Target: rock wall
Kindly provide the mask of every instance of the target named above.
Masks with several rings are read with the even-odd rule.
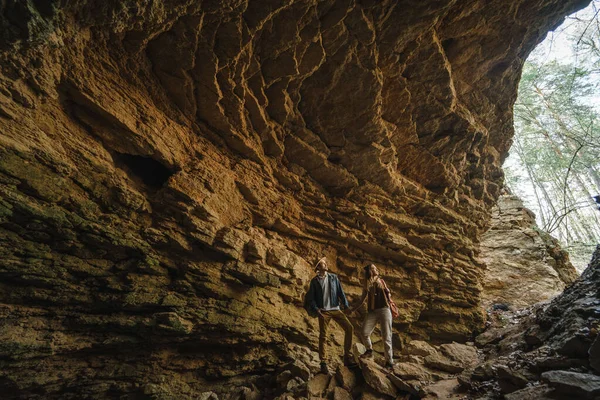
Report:
[[[560,293],[577,278],[578,273],[569,260],[568,253],[561,249],[557,240],[537,228],[534,214],[523,206],[522,202],[516,195],[504,194],[499,197],[497,204],[492,210],[491,228],[481,237],[481,258],[487,267],[483,284],[482,301],[484,306],[490,306],[495,303],[501,303],[516,308],[523,308],[551,298]]]
[[[473,368],[464,371],[459,379],[466,387],[471,389],[473,398],[488,397],[503,397],[509,400],[516,400],[532,398],[567,400],[577,398],[586,399],[597,398],[600,391],[600,314],[598,310],[600,303],[600,246],[597,246],[590,264],[576,280],[550,302],[542,303],[516,313],[498,311],[491,328],[476,338],[476,342],[482,349],[486,360]]]
[[[358,294],[360,266],[369,261],[380,265],[404,314],[395,326],[404,335],[435,340],[464,340],[483,325],[484,316],[479,306],[483,266],[478,259],[478,242],[503,181],[500,166],[512,139],[512,108],[522,61],[544,34],[588,1],[422,1],[158,0],[130,1],[7,0],[0,2],[0,332],[2,347],[0,384],[6,396],[59,397],[146,395],[184,398],[212,386],[266,372],[297,354],[313,354],[316,347],[315,321],[306,318],[299,304],[315,258],[326,254],[354,300]]]

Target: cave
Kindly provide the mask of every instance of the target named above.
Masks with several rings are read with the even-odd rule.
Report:
[[[589,0],[503,1],[291,1],[227,0],[222,2],[178,0],[78,2],[9,0],[0,3],[0,346],[0,390],[6,398],[280,399],[317,397],[383,399],[443,396],[440,384],[426,390],[398,372],[385,374],[374,361],[360,361],[361,372],[341,366],[343,334],[332,328],[327,344],[334,377],[318,373],[318,324],[302,306],[318,260],[325,257],[353,305],[362,293],[363,265],[379,265],[400,312],[394,321],[393,354],[406,361],[424,357],[431,367],[442,368],[442,385],[455,380],[463,362],[470,363],[469,383],[479,377],[513,382],[512,392],[539,376],[512,373],[499,376],[474,365],[478,347],[502,342],[481,334],[489,321],[484,305],[485,262],[481,256],[481,243],[490,226],[503,189],[502,161],[507,157],[513,134],[512,112],[523,61],[544,36]],[[550,340],[544,329],[576,319],[577,311],[557,319],[563,309],[559,300],[527,335],[529,347]],[[571,300],[595,286],[587,281],[568,292]],[[598,349],[591,334],[569,345]],[[569,354],[545,361],[571,365]],[[350,318],[357,327],[365,314],[362,310]]]

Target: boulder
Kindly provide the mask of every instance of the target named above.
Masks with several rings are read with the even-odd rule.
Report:
[[[444,356],[439,354],[434,354],[429,356],[425,357],[424,362],[427,367],[451,373],[459,373],[463,371],[465,367],[459,363],[455,361],[450,360]]]
[[[244,387],[241,392],[241,398],[244,400],[260,400],[264,397],[263,393],[255,387],[250,388],[246,387]]]
[[[276,396],[274,400],[298,400],[290,393],[285,393],[281,395],[277,397]]]
[[[419,385],[408,382],[392,374],[387,377],[399,391],[411,394],[417,396],[420,390],[421,390],[421,386]]]
[[[600,246],[598,246],[589,266],[578,279],[561,294],[548,302],[540,303],[526,309],[504,312],[501,319],[491,319],[490,324],[491,329],[477,338],[479,343],[485,345],[482,350],[486,355],[487,361],[472,367],[459,377],[462,385],[485,397],[494,396],[498,388],[509,399],[583,399],[600,398],[600,377],[592,372],[598,372],[598,357],[600,352],[598,334],[600,320]],[[497,327],[503,321],[504,325],[501,330]],[[539,384],[541,374],[543,384]],[[479,340],[486,335],[486,340]]]
[[[477,351],[475,347],[454,342],[450,344],[443,344],[439,346],[440,351],[449,359],[457,362],[467,368],[477,363],[479,359]]]
[[[199,400],[219,400],[218,395],[215,393],[211,391],[207,391],[209,392],[204,392],[199,395]]]
[[[296,376],[301,378],[306,381],[310,379],[312,375],[309,368],[302,361],[298,360],[294,360],[294,361],[285,365],[280,369],[287,370],[291,372],[292,376]]]
[[[276,383],[279,387],[283,388],[286,387],[287,383],[293,378],[293,374],[289,370],[285,370],[278,375],[277,375],[276,379]]]
[[[555,390],[546,385],[537,385],[524,388],[504,395],[504,400],[556,400],[556,397],[550,395]]]
[[[325,374],[318,374],[308,381],[307,387],[310,396],[317,397],[321,397],[325,391],[328,387],[330,379],[330,376]]]
[[[375,391],[382,394],[395,397],[398,392],[395,385],[388,379],[388,373],[373,360],[361,360],[360,365],[366,383]]]
[[[426,398],[449,399],[459,399],[457,393],[459,389],[459,383],[457,379],[448,379],[446,380],[442,380],[431,385],[424,387],[423,390],[428,397]]]
[[[361,400],[390,400],[391,398],[387,395],[386,395],[379,393],[368,387],[360,391],[359,398]]]
[[[408,355],[422,356],[424,357],[435,354],[437,353],[436,349],[431,345],[424,341],[414,340],[406,344],[402,349],[402,353]]]
[[[357,384],[358,380],[357,373],[355,369],[351,369],[345,366],[340,366],[337,370],[335,376],[339,385],[343,388],[348,391],[352,391]]]
[[[285,386],[286,391],[293,393],[297,393],[303,391],[307,386],[306,382],[301,378],[299,377],[295,377],[293,378],[287,382],[286,387]]]
[[[471,372],[471,379],[478,381],[485,381],[491,379],[495,376],[495,371],[493,366],[494,362],[493,360],[491,361],[487,361],[474,367]]]
[[[324,397],[330,398],[332,397],[335,390],[338,386],[335,377],[331,377],[331,378],[327,387],[324,393]]]
[[[529,381],[523,374],[518,371],[513,370],[507,366],[503,365],[495,365],[496,372],[498,380],[502,393],[510,393],[525,387]]]
[[[430,381],[432,376],[430,372],[421,364],[413,363],[405,363],[399,362],[394,365],[394,374],[399,377],[403,379],[407,380]]]
[[[600,335],[598,335],[592,344],[589,349],[589,363],[592,368],[597,372],[600,373]]]
[[[352,397],[350,393],[345,389],[340,387],[336,387],[333,392],[333,400],[352,400]]]
[[[359,359],[360,356],[366,352],[366,348],[362,343],[356,342],[355,342],[352,347],[352,353],[355,359]]]
[[[542,381],[546,382],[550,386],[556,389],[556,391],[566,396],[571,396],[570,398],[590,399],[600,395],[600,376],[575,372],[558,370],[559,371],[548,371],[541,374]]]

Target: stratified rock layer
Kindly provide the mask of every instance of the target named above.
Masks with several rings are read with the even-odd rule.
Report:
[[[497,204],[492,210],[491,228],[482,236],[481,243],[482,259],[487,266],[483,283],[482,301],[485,306],[500,303],[516,308],[523,308],[551,298],[560,293],[566,286],[574,281],[578,275],[576,270],[569,260],[568,253],[561,249],[556,239],[538,229],[532,212],[524,207],[522,201],[514,195],[504,194],[499,197]]]
[[[588,1],[394,1],[164,0],[87,2],[8,0],[0,3],[0,295],[2,354],[0,382],[4,396],[81,397],[148,396],[170,398],[194,397],[206,388],[225,390],[221,380],[268,371],[288,358],[316,348],[315,322],[304,315],[300,303],[315,258],[326,254],[353,298],[359,291],[359,267],[368,261],[380,265],[403,313],[397,325],[405,333],[435,340],[463,340],[484,323],[479,304],[482,274],[476,246],[502,182],[501,162],[513,136],[511,111],[523,59],[548,29]]]

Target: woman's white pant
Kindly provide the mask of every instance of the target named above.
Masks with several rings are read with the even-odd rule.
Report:
[[[377,323],[379,323],[381,333],[384,344],[386,362],[391,363],[393,359],[392,344],[392,315],[390,309],[386,307],[374,310],[368,312],[363,322],[362,331],[362,335],[363,343],[367,349],[372,349],[372,343],[370,337]]]

